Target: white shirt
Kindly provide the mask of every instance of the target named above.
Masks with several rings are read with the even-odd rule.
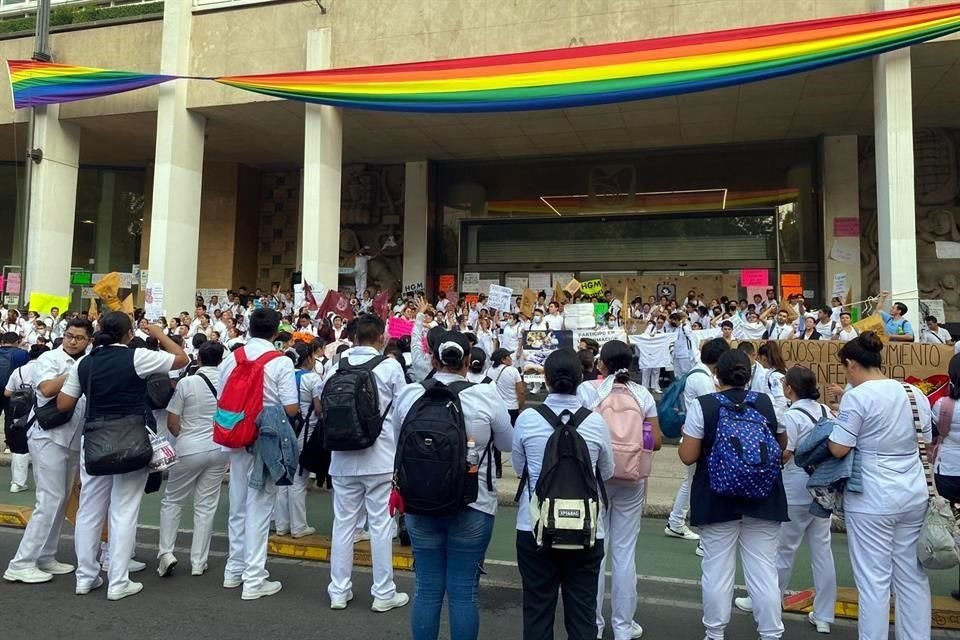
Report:
[[[832,417],[830,410],[814,400],[804,399],[793,403],[789,409],[783,412],[779,419],[780,424],[785,428],[787,436],[787,451],[794,452],[799,444],[814,428],[826,410],[826,415]],[[812,497],[806,487],[809,477],[806,471],[796,465],[792,458],[783,468],[783,479],[788,505],[795,506],[809,505],[812,501]]]
[[[492,380],[489,382],[483,382],[489,377],[486,372],[475,373],[471,371],[467,371],[466,378],[467,381],[476,384],[492,384]],[[498,396],[499,399],[499,393]]]
[[[578,401],[585,407],[595,409],[601,400],[598,391],[600,385],[600,381],[593,382],[589,381],[583,383],[578,387],[577,394]],[[656,402],[651,393],[644,387],[640,385],[635,385],[631,388],[640,396],[640,409],[645,421],[651,418],[657,417],[657,411]]]
[[[705,433],[705,421],[701,402],[693,402],[688,406],[686,420],[682,430],[683,436],[703,440]],[[785,430],[782,424],[778,421],[777,430],[778,434],[784,433]]]
[[[948,330],[943,327],[938,327],[937,332],[934,332],[925,326],[920,333],[920,341],[921,343],[945,345],[952,340],[952,337]]]
[[[527,409],[516,420],[511,458],[514,469],[520,474],[526,469],[528,477],[526,488],[521,493],[517,509],[517,531],[531,531],[529,496],[535,491],[543,461],[546,444],[555,429],[535,410]],[[577,427],[577,432],[586,442],[592,465],[600,471],[599,481],[605,481],[612,477],[614,468],[611,440],[607,424],[599,414],[593,413]],[[575,413],[582,406],[576,396],[555,394],[550,394],[543,403],[558,415],[565,410]],[[604,538],[603,518],[598,518],[597,537]]]
[[[685,410],[688,411],[693,404],[697,404],[696,401],[699,397],[711,394],[716,392],[716,381],[708,366],[702,363],[698,363],[691,371],[697,370],[705,372],[705,375],[699,374],[688,375],[684,389],[683,395],[683,399]]]
[[[762,322],[750,323],[746,322],[742,322],[735,327],[733,337],[738,340],[761,340],[767,328]]]
[[[519,400],[517,394],[516,385],[523,381],[519,372],[514,366],[499,365],[489,369],[487,374],[492,380],[498,391],[500,396],[506,404],[507,410],[519,410]]]
[[[500,340],[501,347],[513,353],[515,353],[519,345],[520,328],[518,324],[511,325],[509,322],[503,327]]]
[[[844,329],[841,325],[838,329],[836,335],[839,342],[844,343],[851,341],[857,337],[858,337],[859,333],[851,324],[850,326]]]
[[[134,349],[134,367],[136,375],[143,380],[154,373],[169,373],[175,359],[174,354],[161,351],[154,351],[144,348]],[[83,385],[79,379],[78,370],[79,364],[89,355],[85,355],[76,362],[76,366],[70,368],[61,392],[73,398],[79,398],[84,393]],[[124,344],[113,344],[102,348],[128,348]]]
[[[217,367],[204,367],[198,369],[196,374],[180,379],[165,412],[180,416],[180,432],[174,441],[177,454],[182,456],[220,449],[213,441],[213,421],[217,404],[217,398],[200,375],[206,376],[216,390],[219,379]]]
[[[935,473],[947,476],[960,476],[960,402],[955,407],[954,413],[950,425],[950,432],[940,445],[935,468]],[[933,425],[939,425],[941,410],[946,400],[942,399],[937,401],[932,410]]]
[[[383,428],[376,442],[366,449],[355,451],[331,451],[330,474],[336,476],[354,476],[388,474],[393,474],[396,443],[395,412],[388,410],[406,386],[403,370],[399,362],[391,358],[387,358],[372,370],[377,382],[380,412],[384,417]],[[350,365],[360,365],[379,355],[378,350],[368,346],[358,346],[345,351],[340,357],[346,357]],[[313,397],[321,397],[325,385],[338,370],[338,365],[332,368],[329,374],[314,386]]]
[[[833,335],[839,330],[840,324],[832,320],[830,320],[824,323],[818,321],[816,325],[816,330],[820,335],[822,340],[830,340]]]
[[[79,452],[80,444],[80,435],[83,429],[86,398],[82,397],[78,401],[71,421],[66,425],[50,430],[44,430],[36,426],[31,430],[30,437],[37,440],[50,440],[61,446]],[[74,369],[78,361],[68,354],[61,347],[43,354],[36,360],[35,377],[36,381],[35,386],[63,375],[67,374]],[[56,402],[56,396],[48,398],[36,389],[37,406],[45,406],[48,402]]]
[[[284,356],[273,360],[264,367],[264,398],[263,402],[265,406],[289,406],[298,404],[298,396],[292,359]],[[251,338],[243,348],[246,356],[250,360],[255,360],[267,352],[276,350],[273,344],[264,339],[258,338]],[[219,375],[217,383],[218,395],[222,395],[223,390],[231,374],[236,366],[236,353],[232,352],[226,356],[218,369]]]
[[[845,492],[844,509],[849,512],[877,515],[890,515],[902,513],[918,508],[927,502],[928,495],[924,472],[918,453],[918,442],[910,403],[902,384],[895,380],[883,379],[865,382],[845,393],[841,401],[838,423],[831,436],[831,441],[844,446],[857,448],[862,467],[863,493]],[[931,442],[931,410],[925,395],[914,388],[925,442]]]
[[[776,340],[785,340],[792,339],[795,333],[794,328],[790,324],[778,325],[775,320],[769,323],[769,339]]]
[[[558,331],[563,329],[564,322],[562,314],[549,314],[544,317],[544,320],[548,330],[554,331]]]
[[[467,438],[473,440],[480,454],[478,499],[470,507],[486,514],[495,515],[497,508],[496,478],[493,478],[494,492],[489,492],[487,484],[487,476],[492,450],[488,452],[487,447],[492,435],[494,445],[501,451],[509,451],[512,446],[513,431],[506,407],[493,386],[486,384],[478,384],[462,391],[459,395],[465,423]],[[424,388],[420,383],[407,385],[399,395],[393,413],[393,420],[398,438],[404,420],[414,404],[424,393]],[[433,378],[437,381],[444,384],[465,380],[460,376],[439,371]]]

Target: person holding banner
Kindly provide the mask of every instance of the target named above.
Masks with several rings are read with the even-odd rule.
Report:
[[[886,301],[890,296],[890,292],[884,290],[881,294],[877,303],[875,315],[879,315],[882,319],[884,323],[884,333],[891,342],[911,342],[915,341],[915,336],[913,328],[910,322],[905,318],[908,308],[905,304],[898,302],[892,305],[889,312],[883,311]]]

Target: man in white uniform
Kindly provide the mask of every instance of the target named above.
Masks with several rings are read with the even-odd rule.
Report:
[[[392,550],[393,529],[388,505],[392,484],[396,446],[396,431],[390,406],[406,385],[402,367],[395,359],[385,358],[371,369],[377,384],[380,415],[384,417],[381,433],[372,447],[354,451],[332,451],[329,473],[332,478],[334,518],[330,569],[331,579],[328,589],[332,610],[344,610],[353,597],[351,576],[354,556],[354,533],[363,509],[367,514],[373,567],[372,610],[381,613],[406,605],[409,601],[408,595],[397,591],[393,577]],[[341,354],[353,366],[361,365],[380,355],[384,341],[384,322],[376,316],[367,315],[356,319],[356,346]],[[322,397],[324,388],[336,374],[339,367],[335,367],[327,377],[316,385],[314,392],[315,403]]]
[[[953,338],[947,329],[940,326],[938,321],[935,316],[930,315],[925,318],[925,327],[921,330],[920,339],[921,343],[941,345],[949,345],[953,343]]]
[[[36,503],[16,555],[11,561],[3,579],[30,583],[51,581],[53,575],[66,575],[75,571],[72,565],[58,562],[55,557],[59,542],[67,499],[71,492],[79,465],[80,435],[84,421],[85,396],[78,401],[69,423],[46,431],[35,423],[29,434],[29,447],[33,461],[36,486]],[[70,371],[84,354],[93,333],[92,323],[85,319],[76,319],[67,324],[61,347],[40,356],[36,363],[36,398],[38,406],[45,406],[56,399]]]
[[[268,581],[269,574],[265,568],[270,521],[275,501],[276,486],[268,476],[262,490],[249,488],[249,482],[255,468],[255,457],[245,449],[230,449],[229,518],[229,554],[224,572],[224,588],[231,589],[243,585],[242,600],[253,600],[276,594],[282,587],[280,581]],[[281,357],[268,362],[264,369],[263,406],[282,406],[287,416],[296,416],[299,412],[298,393],[293,362],[290,358]],[[249,321],[249,339],[243,348],[248,359],[253,361],[274,348],[272,341],[278,332],[280,317],[274,310],[260,308],[251,313]],[[222,397],[223,392],[236,365],[235,352],[227,356],[219,367],[218,396]]]

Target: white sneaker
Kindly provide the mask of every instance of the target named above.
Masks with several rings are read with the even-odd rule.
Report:
[[[643,637],[643,629],[641,625],[634,621],[632,622],[631,637],[632,640],[637,640]]]
[[[743,597],[741,598],[735,598],[734,603],[737,609],[749,613],[753,612],[753,608],[752,599],[749,597]]]
[[[160,577],[166,577],[170,575],[175,567],[177,566],[178,562],[177,558],[172,553],[167,553],[161,555],[158,559],[158,565],[157,572]]]
[[[3,579],[10,582],[21,582],[27,584],[37,584],[51,581],[54,578],[52,574],[34,567],[23,569],[7,569],[3,575]]]
[[[75,589],[75,595],[87,595],[92,591],[100,588],[104,585],[104,581],[102,577],[97,576],[92,584],[86,585],[77,585]]]
[[[353,599],[354,595],[352,591],[349,591],[345,598],[331,599],[330,608],[332,610],[343,610],[347,608],[347,604]]]
[[[135,573],[143,571],[146,569],[146,564],[135,559],[131,559],[128,564],[128,573]],[[109,562],[101,563],[101,571],[109,573]]]
[[[298,539],[306,537],[312,535],[316,533],[316,529],[312,527],[306,527],[305,529],[299,532],[291,534],[294,539]]]
[[[118,601],[130,596],[140,593],[143,589],[143,583],[129,582],[125,588],[116,590],[108,590],[107,597],[108,601]]]
[[[205,573],[208,568],[208,564],[204,563],[202,566],[193,566],[191,570],[191,576],[201,576]]]
[[[277,530],[273,533],[278,536],[287,536],[291,533],[290,532],[289,530]]]
[[[695,550],[695,554],[700,557],[703,558],[705,555],[705,551],[702,542],[698,542],[697,548]]]
[[[27,491],[28,487],[26,485],[22,485],[15,483],[11,483],[9,491],[11,493],[17,493]]]
[[[362,541],[370,541],[370,536],[369,532],[363,529],[356,529],[353,538],[354,545],[355,544]]]
[[[225,575],[223,582],[223,588],[228,589],[233,589],[241,586],[243,583],[242,577],[238,576],[229,576]]]
[[[831,626],[829,623],[817,620],[814,616],[814,612],[808,613],[808,620],[811,624],[815,626],[817,632],[823,634],[831,634]]]
[[[409,597],[406,593],[396,592],[394,596],[390,599],[374,599],[374,602],[371,608],[374,612],[382,613],[405,606],[409,601]]]
[[[50,563],[45,565],[38,565],[38,568],[42,571],[54,575],[69,575],[75,571],[75,567],[69,564],[56,561]]]
[[[278,581],[264,581],[258,588],[252,589],[244,589],[242,595],[242,600],[256,600],[265,597],[274,595],[282,590],[282,584]]]
[[[688,525],[683,525],[678,529],[673,528],[668,524],[664,530],[664,534],[669,537],[688,540],[692,541],[696,541],[700,539],[699,535],[691,530]]]

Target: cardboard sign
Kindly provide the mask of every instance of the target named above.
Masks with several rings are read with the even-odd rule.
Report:
[[[572,296],[576,294],[581,289],[581,283],[574,278],[569,281],[566,285],[563,290],[568,293]]]
[[[568,282],[575,277],[573,273],[562,272],[558,273],[552,273],[552,285],[555,289],[558,285],[562,287]]]
[[[834,237],[860,237],[860,223],[859,218],[853,217],[834,218]]]
[[[465,293],[480,293],[480,273],[464,273],[461,282],[461,291]]]
[[[422,281],[419,281],[403,285],[403,294],[416,293],[423,293],[425,290],[424,285]]]
[[[489,307],[502,311],[509,311],[513,290],[510,288],[494,284],[490,284],[488,298],[488,303]]]
[[[439,275],[438,286],[439,291],[448,292],[456,291],[456,276],[452,274]]]
[[[765,269],[745,269],[741,271],[741,285],[745,288],[766,288],[769,283],[769,270]]]
[[[538,294],[533,289],[528,288],[523,290],[519,307],[520,307],[520,312],[528,318],[532,316],[535,309]]]
[[[593,279],[587,281],[581,282],[580,287],[581,293],[586,296],[595,296],[603,293],[603,283],[602,279]]]

